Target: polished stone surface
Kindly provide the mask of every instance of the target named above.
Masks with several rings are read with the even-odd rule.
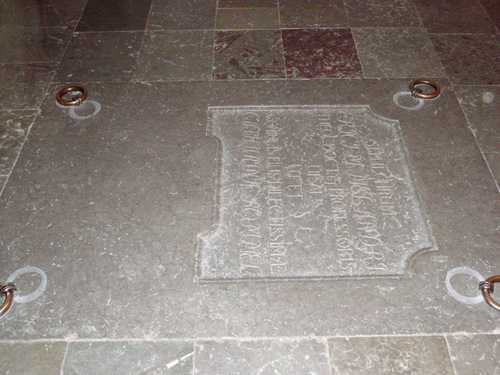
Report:
[[[348,375],[371,374],[375,375],[398,374],[427,375],[437,374],[444,375],[454,375],[453,367],[449,357],[446,342],[443,337],[414,337],[359,338],[350,338],[329,340],[330,358],[332,365],[332,375]]]
[[[279,29],[279,16],[277,8],[234,8],[228,9],[222,8],[217,10],[216,25],[216,29]]]
[[[436,34],[430,37],[446,71],[452,83],[456,84],[471,85],[485,85],[500,84],[500,35],[462,35],[458,34],[452,35],[445,35]]]
[[[39,343],[0,343],[0,352],[1,372],[7,375],[59,375],[61,366],[66,352],[67,344],[63,342],[45,343],[41,342]]]
[[[100,33],[79,33],[74,35],[61,61],[54,81],[65,82],[86,82],[127,81],[131,79],[136,67],[143,34],[135,32],[108,32]]]
[[[151,6],[152,0],[106,0],[105,2],[98,0],[88,0],[84,11],[77,28],[76,31],[80,32],[87,31],[140,31],[145,29]]]
[[[427,34],[420,28],[360,28],[358,29],[353,29],[353,33],[365,77],[370,77],[401,78],[405,77],[416,78],[423,76],[432,77],[446,77],[439,59]]]
[[[178,30],[201,29],[214,29],[216,9],[216,0],[172,0],[168,1],[160,0],[153,0],[147,28],[150,30]]]
[[[320,29],[316,30],[312,29],[283,30],[283,42],[287,74],[288,78],[354,78],[362,76],[362,71],[352,34],[349,29]]]
[[[344,0],[350,25],[352,27],[401,27],[420,26],[420,22],[416,14],[411,0],[395,0],[391,1],[383,0]]]
[[[285,70],[283,58],[283,45],[280,31],[260,30],[254,30],[250,31],[217,31],[215,34],[214,57],[214,67],[213,74],[215,79],[221,80],[244,79],[274,79],[285,78]]]
[[[218,8],[270,8],[277,7],[278,0],[218,0]]]
[[[498,365],[498,360],[500,357],[500,335],[484,335],[456,336],[452,335],[447,337],[450,349],[450,354],[455,366],[456,375],[468,375],[472,374],[479,375],[500,375],[500,368]]]
[[[211,78],[212,68],[212,58],[214,42],[213,32],[193,30],[195,31],[170,31],[146,33],[144,36],[137,70],[135,74],[135,79],[142,81],[192,80],[207,80]]]
[[[500,31],[500,3],[496,0],[480,0],[481,4],[488,14],[495,25],[496,25],[497,31]]]
[[[325,27],[341,27],[348,26],[348,20],[344,4],[342,0],[308,0],[299,2],[295,0],[279,0],[281,23],[283,28],[302,28]]]

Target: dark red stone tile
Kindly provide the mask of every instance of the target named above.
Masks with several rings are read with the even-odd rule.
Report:
[[[351,31],[348,29],[300,29],[298,30],[283,30],[283,38],[285,57],[285,63],[288,78],[347,78],[362,77],[362,70]]]
[[[498,0],[480,0],[481,4],[484,8],[496,26],[499,32],[500,30],[500,1]]]

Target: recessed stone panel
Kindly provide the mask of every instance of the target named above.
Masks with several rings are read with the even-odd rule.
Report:
[[[203,280],[276,279],[386,276],[402,275],[410,258],[418,252],[435,248],[434,241],[426,222],[412,178],[398,122],[376,116],[368,106],[349,106],[216,107],[209,108],[209,134],[217,138],[220,144],[217,193],[214,226],[210,232],[200,235],[198,243],[198,277]]]

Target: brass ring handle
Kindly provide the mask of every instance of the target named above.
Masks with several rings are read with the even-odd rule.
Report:
[[[87,98],[88,94],[86,89],[80,86],[68,86],[59,91],[56,97],[57,100],[61,105],[68,106],[80,105]],[[70,100],[64,100],[63,97],[66,93],[73,91],[79,92],[82,94],[78,97],[75,97]]]
[[[412,81],[409,86],[410,92],[411,92],[413,96],[418,97],[424,99],[433,99],[439,96],[441,92],[440,86],[436,83],[430,80],[426,79],[418,79],[413,81]],[[427,85],[432,87],[435,91],[427,94],[422,92],[421,90],[415,87],[417,85]]]
[[[18,289],[11,283],[4,284],[0,283],[0,296],[5,296],[5,299],[3,303],[0,307],[0,317],[6,314],[10,309],[13,303],[14,299],[14,290]]]
[[[494,283],[499,283],[500,281],[500,276],[492,276],[479,284],[479,289],[480,289],[485,300],[487,304],[497,311],[500,311],[500,304],[495,301],[491,296],[491,295],[494,291]]]

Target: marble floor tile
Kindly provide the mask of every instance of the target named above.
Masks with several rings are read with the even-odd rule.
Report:
[[[386,337],[333,339],[329,340],[330,358],[332,369],[332,375],[357,375],[361,374],[380,375],[394,374],[429,375],[439,374],[444,375],[455,375],[444,337],[424,337]]]
[[[326,27],[345,27],[349,25],[345,8],[342,0],[309,0],[305,1],[287,0],[279,0],[281,24],[282,28],[303,28]]]
[[[354,78],[362,76],[361,66],[358,58],[354,41],[350,29],[324,29],[316,30],[312,29],[304,30],[298,29],[296,30],[283,30],[283,41],[287,74],[288,78]]]
[[[171,375],[191,375],[193,371],[194,342],[150,342],[146,341],[138,342],[116,341],[118,342],[77,342],[69,344],[63,370],[65,375],[107,375],[111,374],[130,375],[144,374]]]
[[[488,166],[495,181],[498,189],[500,192],[500,153],[485,153],[486,162],[488,163]]]
[[[143,33],[137,32],[101,32],[97,33],[78,33],[74,35],[62,59],[56,75],[54,79],[59,82],[96,81],[127,81],[131,79],[134,71],[135,71]]]
[[[45,343],[41,342],[39,343],[18,343],[14,344],[0,343],[0,356],[1,370],[2,374],[11,375],[60,375],[64,356],[66,351],[67,344],[63,342]]]
[[[429,0],[416,0],[414,4],[425,28],[431,33],[495,33],[495,28],[493,23],[490,18],[481,5],[480,0],[443,0],[439,1]]]
[[[36,115],[34,111],[0,111],[0,175],[8,175],[17,159],[19,153],[24,143],[34,119]]]
[[[173,0],[169,1],[159,0],[153,0],[150,17],[148,23],[147,30],[178,30],[201,29],[213,29],[215,24],[216,6],[216,0]]]
[[[64,1],[66,0],[48,0],[35,2],[27,0],[2,0],[0,3],[0,29],[5,28],[36,27],[53,27],[76,26],[86,4],[86,0]]]
[[[282,374],[284,375],[303,374],[330,375],[327,353],[326,343],[312,339],[313,340],[285,341],[270,340],[260,341],[206,341],[198,342],[196,346],[196,360],[195,373],[206,375],[220,375],[224,374],[239,375]]]
[[[500,375],[500,367],[497,360],[500,358],[500,335],[483,335],[457,336],[451,335],[446,337],[449,344],[451,356],[456,371],[456,375]]]
[[[451,82],[455,84],[474,85],[485,85],[500,84],[500,35],[444,35],[436,34],[431,36],[431,39]]]
[[[395,0],[391,1],[385,0],[344,0],[350,25],[352,27],[409,27],[420,26],[420,22],[413,6],[411,0]]]
[[[222,8],[217,11],[216,24],[216,29],[264,29],[279,29],[279,17],[277,8]]]
[[[87,4],[76,30],[77,32],[84,31],[144,31],[149,14],[152,0],[136,0],[132,1],[120,0],[108,0],[104,2],[99,0],[88,0]]]
[[[278,3],[278,0],[218,0],[218,8],[270,8],[277,7]]]
[[[395,78],[412,77],[417,78],[421,76],[434,77],[442,77],[446,76],[440,61],[426,32],[421,28],[361,28],[352,30],[354,36],[365,77],[373,77]]]
[[[217,31],[215,35],[214,62],[213,77],[218,80],[237,79],[276,79],[285,78],[282,37],[280,31],[258,30],[250,31]]]
[[[196,31],[177,31],[147,32],[144,37],[137,69],[135,79],[142,81],[189,80],[205,80],[210,79],[212,70],[212,59],[214,40],[212,31]]]
[[[0,196],[2,195],[3,191],[8,179],[8,176],[6,175],[0,175]]]
[[[500,31],[500,2],[497,0],[480,0],[481,4],[491,18],[497,29],[497,31]]]
[[[57,64],[34,63],[32,64],[0,64],[0,87],[3,87],[0,91],[0,108],[7,109],[35,109],[40,106],[45,97],[46,90],[56,72]]]
[[[62,56],[71,36],[71,31],[67,28],[23,28],[21,29],[8,29],[0,30],[0,63],[58,63]]]

